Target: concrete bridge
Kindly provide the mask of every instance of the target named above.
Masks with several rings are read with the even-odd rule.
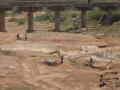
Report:
[[[55,27],[54,31],[60,31],[60,12],[66,9],[71,8],[75,8],[79,10],[80,12],[81,10],[81,28],[86,28],[86,12],[89,10],[91,10],[95,8],[93,7],[106,8],[110,9],[115,8],[119,8],[120,6],[120,0],[0,0],[0,30],[1,32],[5,32],[5,11],[15,9],[13,8],[17,8],[21,11],[26,11],[28,14],[28,28],[27,32],[31,32],[34,31],[33,26],[33,12],[39,11],[43,9],[41,8],[46,8],[55,12]]]

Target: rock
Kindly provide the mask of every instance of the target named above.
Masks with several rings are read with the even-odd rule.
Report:
[[[97,44],[98,48],[105,48],[110,47],[109,44],[105,43],[100,43],[98,46]]]

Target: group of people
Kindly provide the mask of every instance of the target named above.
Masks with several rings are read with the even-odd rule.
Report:
[[[120,87],[120,81],[118,77],[118,72],[108,72],[108,73],[101,75],[100,76],[100,82],[99,87],[101,88],[102,87],[109,86],[108,83],[113,81],[116,82],[111,85],[114,87]],[[112,78],[111,76],[111,78],[107,77],[105,77],[106,75],[110,74],[108,75],[112,75],[116,76]]]
[[[54,60],[49,59],[47,60],[46,61],[45,59],[44,64],[47,64],[48,66],[52,66],[57,62],[52,61]],[[58,51],[58,56],[60,60],[59,64],[63,64],[64,62],[64,57],[65,56],[61,55],[60,51]]]

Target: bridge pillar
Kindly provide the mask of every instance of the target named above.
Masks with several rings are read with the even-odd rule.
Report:
[[[86,10],[82,10],[81,13],[81,28],[86,28]]]
[[[30,9],[28,12],[28,29],[29,30],[25,31],[29,33],[34,32],[33,27],[33,13]]]
[[[5,32],[5,10],[0,10],[0,32]]]
[[[53,32],[60,32],[61,31],[60,28],[60,10],[55,10],[55,30],[54,28]]]

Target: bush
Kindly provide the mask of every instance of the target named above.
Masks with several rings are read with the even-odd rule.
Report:
[[[51,21],[52,22],[54,18],[54,17],[55,16],[50,13],[46,13],[46,14],[39,16],[34,17],[34,20],[37,21]]]
[[[115,22],[120,20],[120,14],[119,10],[116,9],[112,10],[108,10],[102,9],[102,10],[98,8],[95,8],[93,11],[89,12],[88,16],[89,16],[90,19],[95,21],[103,25],[111,25]]]
[[[0,50],[0,55],[10,56],[15,55],[15,52],[7,50]]]
[[[12,11],[7,11],[5,15],[8,16],[15,17],[17,15],[16,12]]]
[[[107,17],[107,12],[103,10],[98,9],[100,8],[95,8],[95,9],[88,14],[88,15],[90,18],[91,19],[97,22],[98,23],[103,24]]]
[[[17,25],[22,25],[26,24],[27,20],[28,19],[22,18],[21,19],[17,19],[17,21],[15,21],[19,24]]]
[[[28,19],[22,18],[19,19],[15,18],[11,18],[7,21],[10,22],[15,22],[19,25],[23,25],[26,24],[27,20]]]
[[[65,22],[67,19],[67,17],[66,16],[62,16],[60,19],[61,22]]]
[[[46,14],[39,16],[34,17],[34,20],[37,21],[48,21],[53,22],[54,20],[54,14],[50,13],[46,13]],[[61,22],[64,22],[66,20],[66,16],[62,16],[60,19]]]
[[[17,19],[15,18],[11,18],[7,21],[10,22],[17,22]]]

